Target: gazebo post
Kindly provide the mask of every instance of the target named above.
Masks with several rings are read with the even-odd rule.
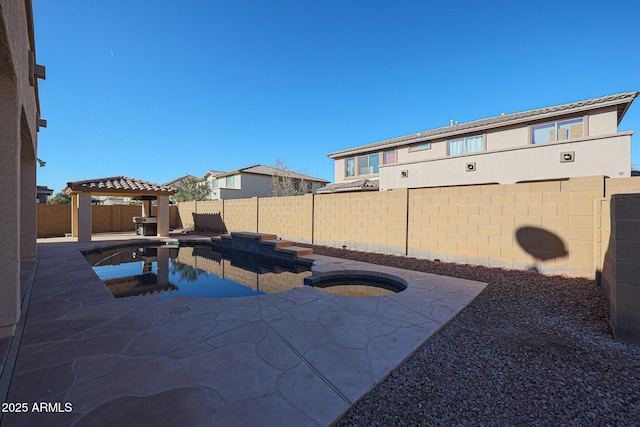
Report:
[[[83,192],[78,194],[78,201],[77,230],[78,242],[91,242],[92,228],[92,216],[91,193]]]
[[[71,230],[71,237],[78,237],[78,196],[76,192],[71,195],[71,221],[72,225]]]
[[[157,228],[157,235],[160,237],[169,237],[170,221],[169,196],[159,195],[157,198],[158,217]]]

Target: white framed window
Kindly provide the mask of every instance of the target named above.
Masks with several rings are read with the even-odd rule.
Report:
[[[358,157],[358,175],[364,175],[379,174],[379,169],[380,153],[373,153],[375,154],[364,155]]]
[[[355,157],[345,158],[345,177],[352,177],[356,175],[355,162]]]
[[[448,155],[455,155],[478,152],[484,151],[484,139],[482,135],[478,136],[475,136],[457,139],[448,141]]]
[[[384,165],[393,164],[397,163],[397,152],[394,148],[393,150],[388,150],[383,152],[383,163]]]
[[[212,182],[212,188],[216,189],[219,188],[219,183],[218,179],[213,179]]]
[[[374,175],[379,174],[379,167],[382,163],[384,165],[397,163],[397,150],[393,149],[394,150],[389,150],[352,157],[345,158],[345,178],[367,175]]]
[[[531,126],[531,143],[535,144],[558,141],[577,138],[584,136],[584,118],[577,118]]]
[[[234,187],[234,182],[235,182],[234,178],[236,177],[232,176],[229,176],[227,177],[226,178],[226,187]]]
[[[417,151],[431,149],[431,143],[429,142],[425,142],[416,144],[410,146],[409,149],[410,152],[415,151]]]

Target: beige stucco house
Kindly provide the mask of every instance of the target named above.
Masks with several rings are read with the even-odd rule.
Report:
[[[20,280],[21,266],[27,271],[36,259],[36,198],[37,194],[36,177],[38,127],[46,125],[40,117],[40,108],[38,92],[38,79],[45,79],[45,68],[36,62],[33,14],[31,0],[0,0],[0,144],[2,151],[0,162],[1,199],[0,208],[0,239],[3,243],[0,247],[0,330],[0,338],[13,335],[20,316]]]
[[[210,170],[199,180],[211,189],[211,199],[215,200],[260,197],[269,197],[274,195],[274,181],[290,180],[291,185],[295,187],[295,195],[313,193],[330,181],[290,171],[258,164],[226,172]]]
[[[460,124],[452,121],[448,126],[330,153],[328,157],[335,161],[335,183],[325,187],[319,192],[378,190],[492,183],[507,184],[520,182],[600,175],[611,177],[631,177],[631,131],[619,133],[617,128],[638,92],[628,92],[583,101],[498,116]]]

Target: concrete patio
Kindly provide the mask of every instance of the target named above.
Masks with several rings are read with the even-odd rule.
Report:
[[[2,413],[1,426],[137,425],[304,426],[329,426],[355,402],[383,379],[481,292],[483,283],[315,255],[313,271],[379,271],[399,277],[409,284],[405,291],[388,296],[362,298],[337,296],[304,287],[281,293],[252,297],[217,299],[135,297],[115,299],[77,249],[141,238],[131,235],[94,236],[91,243],[78,243],[66,238],[38,240],[38,262],[23,266],[22,282],[25,303],[21,322],[14,339],[0,340],[0,391],[5,402],[27,403],[25,413]],[[35,412],[32,404],[41,402],[60,403],[43,407],[46,412]]]

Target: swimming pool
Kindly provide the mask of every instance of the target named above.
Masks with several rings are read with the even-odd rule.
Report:
[[[249,254],[228,253],[224,254],[215,251],[208,245],[155,245],[151,246],[119,247],[85,253],[84,256],[98,276],[116,298],[135,296],[152,296],[162,298],[177,296],[208,297],[239,297],[282,292],[299,287],[304,286],[304,279],[311,275],[310,268],[262,258]]]

